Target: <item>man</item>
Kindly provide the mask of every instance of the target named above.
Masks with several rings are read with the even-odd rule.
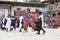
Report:
[[[36,30],[39,32],[36,34],[40,34],[41,29],[42,30],[44,35],[45,33],[45,31],[42,27],[43,23],[42,25],[42,12],[39,12],[38,14],[39,16],[36,23]]]

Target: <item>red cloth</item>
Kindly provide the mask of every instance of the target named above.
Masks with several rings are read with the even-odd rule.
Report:
[[[57,17],[60,18],[60,16]]]
[[[33,10],[32,12],[31,10],[30,14],[34,14]]]
[[[23,14],[24,13],[28,12],[26,10],[22,10]]]
[[[35,26],[37,25],[35,23],[37,19],[37,15],[36,14],[32,14],[34,15],[30,15],[32,16],[32,20],[31,25],[33,30],[37,28]]]
[[[23,25],[24,31],[28,31],[27,28],[28,23],[28,19],[24,20],[23,21]]]

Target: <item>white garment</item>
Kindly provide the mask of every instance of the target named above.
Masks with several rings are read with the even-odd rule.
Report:
[[[3,17],[3,24],[5,20]],[[2,24],[2,27],[4,27],[6,26]]]
[[[5,19],[4,17],[3,20],[3,24],[5,20]]]
[[[20,16],[19,20],[20,18],[19,28],[21,28],[22,27],[22,23],[21,23],[23,19],[23,16]]]
[[[41,18],[42,18],[42,27],[44,27],[44,21],[43,14],[38,17]]]
[[[11,26],[11,18],[7,18],[6,17],[7,21],[5,28],[10,28]]]

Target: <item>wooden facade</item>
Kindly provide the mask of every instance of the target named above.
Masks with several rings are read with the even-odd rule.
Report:
[[[58,17],[56,16],[60,15],[60,0],[50,0],[49,3],[49,11],[48,11],[51,15],[51,17]]]

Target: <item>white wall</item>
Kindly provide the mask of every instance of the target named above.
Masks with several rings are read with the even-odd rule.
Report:
[[[17,10],[17,8],[21,8],[21,10],[24,10],[25,8],[25,10],[29,8],[31,10],[29,11],[34,11],[35,13],[35,9],[39,9],[40,11],[45,12],[48,10],[48,7],[45,7],[45,11],[44,8],[36,7],[28,7],[18,6],[14,6],[11,8],[11,12],[13,16],[14,14],[14,10]]]
[[[8,9],[0,9],[0,16],[5,15],[6,18],[8,15]]]

